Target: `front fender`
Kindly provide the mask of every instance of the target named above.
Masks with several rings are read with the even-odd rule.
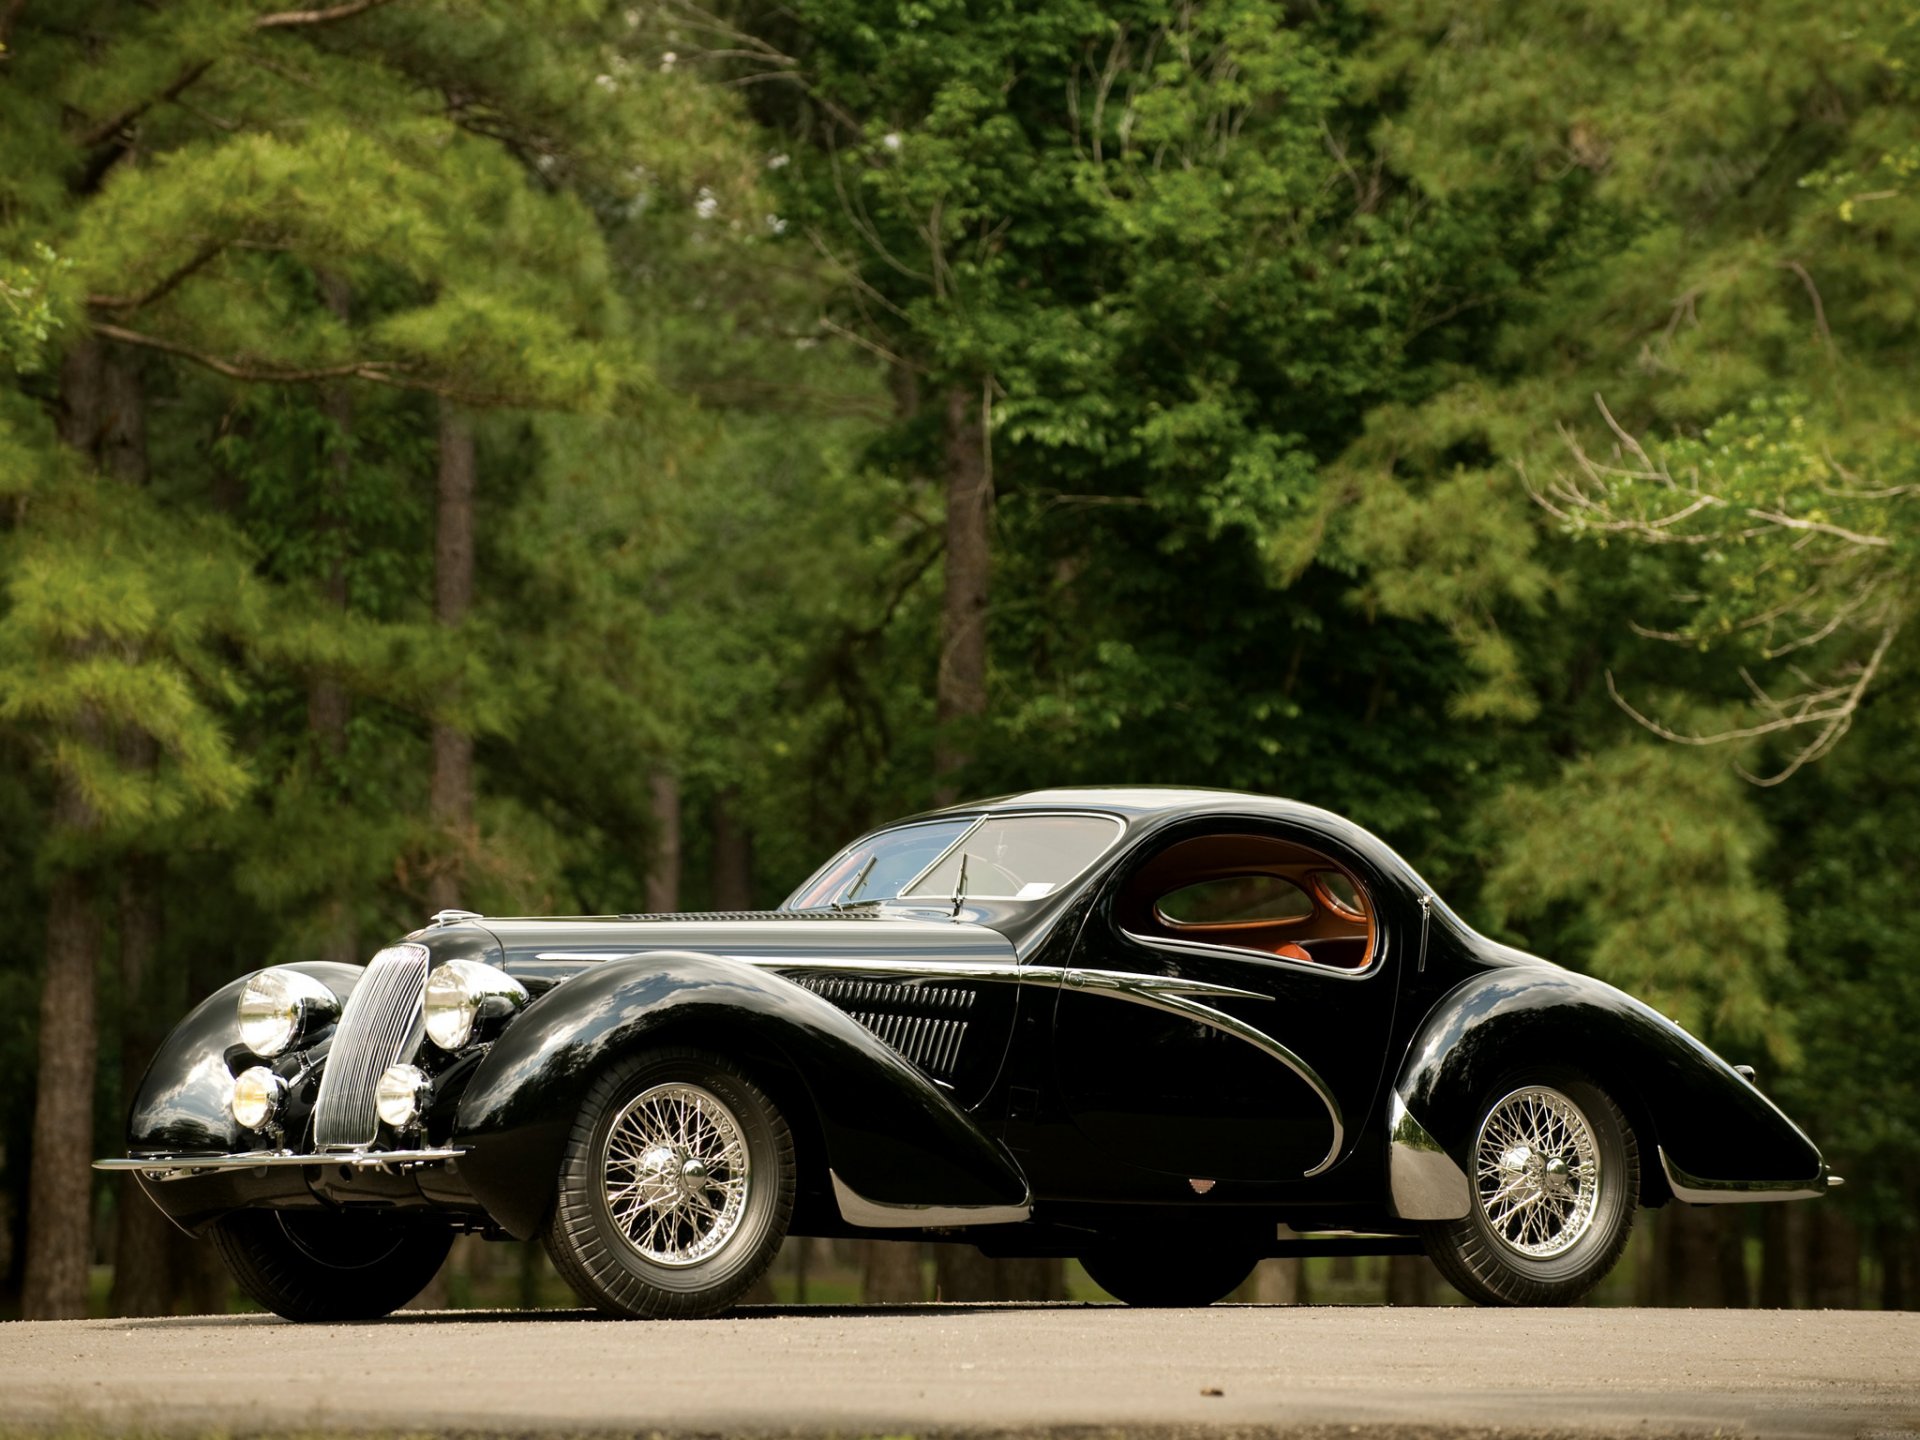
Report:
[[[228,1109],[236,1063],[244,1067],[259,1063],[240,1047],[236,1016],[239,995],[254,972],[248,972],[209,996],[172,1030],[156,1051],[131,1105],[127,1128],[129,1155],[225,1153],[247,1148],[248,1138],[233,1119]],[[279,967],[308,974],[327,986],[343,1003],[363,972],[363,967],[327,962],[298,962]]]
[[[1658,1176],[1663,1153],[1671,1174],[1683,1174],[1708,1191],[1755,1196],[1783,1186],[1796,1194],[1825,1190],[1822,1156],[1809,1138],[1748,1080],[1682,1028],[1612,985],[1541,962],[1506,966],[1466,981],[1441,999],[1415,1036],[1395,1087],[1399,1100],[1455,1160],[1465,1164],[1482,1111],[1496,1085],[1517,1068],[1561,1064],[1581,1070],[1612,1094],[1640,1130],[1643,1176]],[[1656,1182],[1649,1198],[1664,1193]]]
[[[855,1020],[813,993],[773,973],[728,958],[681,952],[649,952],[600,963],[541,996],[496,1041],[460,1099],[452,1142],[464,1148],[459,1171],[477,1199],[504,1228],[523,1239],[536,1234],[550,1206],[567,1136],[589,1085],[606,1065],[681,1033],[724,1050],[732,1039],[754,1054],[772,1055],[801,1082],[815,1112],[826,1164],[859,1195],[886,1205],[1011,1206],[1027,1201],[1026,1179],[1006,1153],[917,1070]]]

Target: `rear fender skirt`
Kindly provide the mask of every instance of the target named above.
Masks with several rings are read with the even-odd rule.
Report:
[[[1395,1087],[1401,1108],[1413,1116],[1455,1161],[1465,1164],[1479,1119],[1478,1108],[1508,1073],[1522,1066],[1564,1065],[1580,1070],[1613,1094],[1630,1117],[1653,1131],[1640,1136],[1643,1174],[1656,1173],[1664,1160],[1673,1173],[1709,1176],[1781,1198],[1825,1189],[1822,1158],[1810,1139],[1744,1076],[1673,1022],[1606,983],[1541,962],[1504,966],[1466,981],[1437,1002],[1412,1042]]]
[[[608,1064],[681,1033],[698,1035],[699,1043],[724,1046],[730,1034],[756,1050],[776,1053],[804,1084],[819,1123],[826,1163],[845,1186],[876,1206],[1019,1207],[1029,1202],[1025,1178],[1009,1156],[912,1065],[830,1002],[772,972],[725,957],[668,951],[630,956],[596,965],[535,1000],[494,1045],[461,1098],[452,1143],[468,1151],[459,1163],[462,1177],[495,1220],[521,1239],[535,1235],[548,1210],[567,1136],[592,1079]]]

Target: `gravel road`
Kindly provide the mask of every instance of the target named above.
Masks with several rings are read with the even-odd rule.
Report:
[[[616,1323],[580,1314],[412,1313],[361,1326],[297,1327],[261,1316],[0,1324],[0,1417],[15,1422],[167,1431],[204,1426],[235,1432],[375,1429],[527,1435],[557,1431],[834,1436],[1063,1432],[1106,1438],[1203,1430],[1223,1436],[1472,1434],[1837,1436],[1920,1440],[1920,1314],[1579,1309],[1558,1311],[1221,1306],[1202,1311],[1146,1312],[1101,1305],[948,1305],[888,1309],[755,1309],[710,1322]]]

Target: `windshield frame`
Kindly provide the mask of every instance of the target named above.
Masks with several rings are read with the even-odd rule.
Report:
[[[960,900],[977,900],[983,903],[1031,905],[1050,901],[1081,881],[1124,840],[1130,829],[1125,816],[1096,809],[1052,808],[989,810],[972,814],[935,814],[872,830],[836,852],[782,902],[782,909],[819,911],[851,906],[896,904],[922,910],[950,906],[953,896],[911,895],[912,889],[940,867],[987,822],[1050,818],[1080,818],[1104,820],[1114,826],[1112,838],[1087,858],[1080,868],[1045,895],[1028,897],[960,894]],[[837,899],[803,907],[794,903],[850,855],[886,835],[917,828],[951,824],[958,820],[968,822],[949,844],[899,887],[897,894],[844,901]]]

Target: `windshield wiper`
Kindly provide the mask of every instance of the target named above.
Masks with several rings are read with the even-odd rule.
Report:
[[[956,917],[959,915],[966,888],[968,853],[963,849],[960,856],[960,861],[955,890],[952,899],[952,915]]]
[[[839,909],[849,907],[855,903],[854,897],[867,882],[877,862],[878,856],[877,850],[865,863],[849,885],[832,904],[831,908]]]

